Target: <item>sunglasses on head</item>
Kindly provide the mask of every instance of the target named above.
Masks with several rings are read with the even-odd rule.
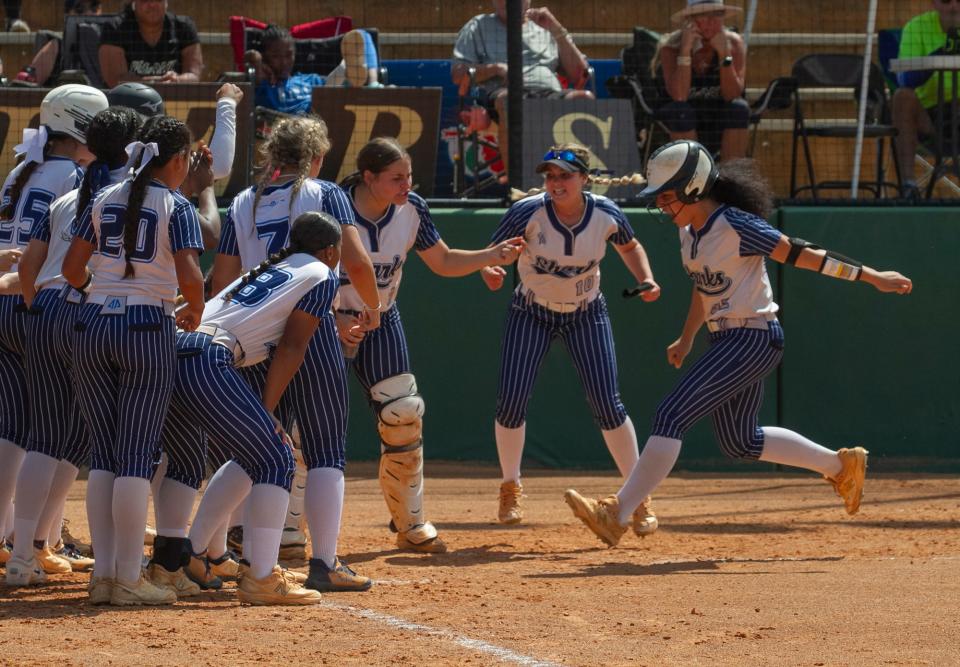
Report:
[[[543,160],[544,162],[552,160],[560,160],[574,165],[583,171],[587,171],[587,165],[571,150],[550,150],[544,155]]]

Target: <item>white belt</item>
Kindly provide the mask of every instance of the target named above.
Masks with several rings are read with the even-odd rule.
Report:
[[[221,345],[229,350],[233,353],[235,366],[239,366],[245,356],[243,348],[236,336],[227,330],[214,325],[202,324],[195,329],[196,332],[206,334],[213,338],[213,344]]]
[[[538,297],[533,291],[521,286],[520,291],[521,295],[530,303],[534,303],[553,312],[564,313],[569,313],[585,309],[591,301],[583,300],[572,302],[562,302],[552,301]]]
[[[722,318],[707,321],[707,327],[710,332],[716,332],[739,328],[745,328],[766,330],[769,329],[769,322],[774,321],[775,317],[768,318],[764,316],[756,316],[745,318]]]
[[[86,297],[85,303],[92,304],[99,304],[106,307],[101,311],[102,315],[111,313],[122,314],[127,306],[149,306],[162,308],[166,316],[172,316],[174,312],[174,302],[156,298],[137,295],[117,296],[106,294],[93,294]]]

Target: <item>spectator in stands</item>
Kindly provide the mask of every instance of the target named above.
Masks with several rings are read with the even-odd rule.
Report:
[[[202,54],[197,31],[193,22],[188,16],[179,16],[167,11],[167,0],[136,0],[124,8],[114,23],[104,26],[99,51],[101,73],[106,84],[111,87],[125,81],[140,81],[148,83],[198,82],[203,68]]]
[[[16,80],[43,86],[52,83],[62,70],[61,61],[61,38],[53,36],[38,51],[29,65],[25,66],[17,76]],[[101,0],[64,0],[64,15],[101,15]]]
[[[726,6],[722,0],[687,0],[687,7],[673,15],[673,22],[681,27],[664,38],[651,66],[660,88],[659,94],[663,102],[656,115],[669,131],[671,140],[690,139],[716,146],[716,135],[720,134],[720,155],[723,160],[745,157],[747,148],[750,108],[745,99],[746,46],[741,36],[724,26],[725,20],[741,11],[740,7]]]
[[[523,45],[523,73],[524,93],[525,97],[574,99],[594,97],[591,92],[583,89],[588,77],[588,63],[586,57],[579,51],[570,34],[547,7],[530,8],[530,0],[524,0]],[[506,0],[492,0],[493,13],[478,15],[469,20],[460,30],[453,52],[452,80],[459,86],[461,95],[466,95],[471,85],[469,68],[475,68],[474,82],[480,87],[480,105],[489,108],[492,104],[495,114],[494,120],[505,118],[504,107],[507,91],[507,19]],[[498,141],[504,162],[507,156],[506,143],[506,122],[499,122]],[[558,73],[563,73],[570,85],[569,89],[562,88]],[[475,120],[473,126],[483,130],[483,123]]]
[[[22,0],[3,0],[6,19],[5,29],[10,32],[30,32],[30,27],[24,21],[20,19],[20,13]]]
[[[900,87],[894,93],[892,103],[892,121],[898,132],[897,143],[897,157],[902,170],[903,196],[913,198],[919,195],[913,167],[919,139],[934,137],[936,126],[938,77],[944,76],[931,70],[904,73],[900,75]],[[931,0],[933,10],[914,17],[905,26],[902,32],[898,58],[909,58],[938,55],[960,55],[960,3],[949,0]],[[944,119],[951,119],[950,105],[955,93],[950,75],[944,78]],[[948,134],[960,129],[947,127],[944,132]]]
[[[340,44],[342,59],[329,75],[323,76],[313,73],[294,73],[295,45],[291,34],[285,29],[276,25],[269,25],[263,33],[259,51],[251,49],[244,54],[245,63],[254,70],[256,83],[255,94],[255,104],[288,114],[306,114],[311,108],[312,89],[316,87],[349,85],[357,87],[376,85],[378,63],[375,45],[370,34],[362,30],[353,30],[344,35]]]

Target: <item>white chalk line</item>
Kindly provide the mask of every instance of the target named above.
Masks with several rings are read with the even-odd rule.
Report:
[[[536,658],[518,653],[509,649],[463,635],[452,630],[434,627],[412,622],[377,611],[324,601],[321,606],[348,613],[361,618],[374,621],[396,629],[409,631],[450,641],[465,648],[492,656],[504,662],[508,662],[529,667],[562,667],[557,663],[540,660]]]

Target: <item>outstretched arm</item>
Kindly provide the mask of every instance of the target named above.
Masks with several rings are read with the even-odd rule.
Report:
[[[524,247],[523,237],[515,237],[481,250],[472,251],[449,248],[442,239],[426,250],[418,251],[419,255],[427,266],[435,273],[444,277],[461,277],[480,270],[488,266],[512,264],[518,258]]]
[[[912,280],[895,271],[878,271],[857,261],[797,238],[782,237],[769,256],[777,262],[794,265],[799,268],[817,272],[844,280],[865,282],[882,292],[895,292],[899,294],[909,294],[912,290]]]

